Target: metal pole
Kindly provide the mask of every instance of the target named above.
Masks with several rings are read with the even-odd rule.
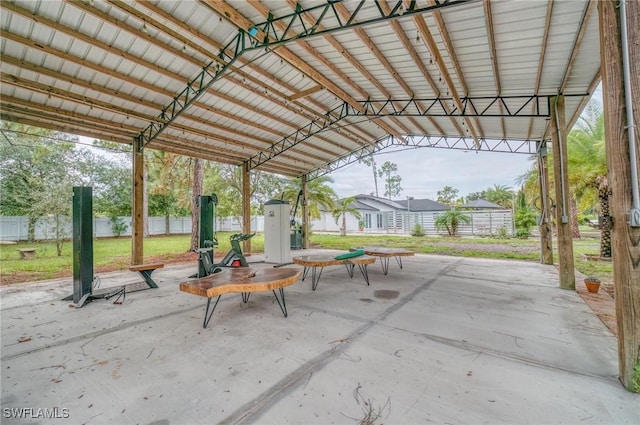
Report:
[[[620,0],[621,35],[622,57],[624,87],[628,137],[630,162],[633,208],[629,214],[629,222],[632,227],[640,227],[640,191],[638,181],[637,156],[635,142],[635,127],[633,113],[633,106],[631,90],[629,57],[627,28],[626,5],[626,0]]]

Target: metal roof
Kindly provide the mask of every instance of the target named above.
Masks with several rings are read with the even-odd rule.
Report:
[[[181,2],[162,0],[1,1],[1,118],[79,135],[153,148],[237,165],[247,162],[251,168],[293,176],[322,174],[388,146],[405,143],[425,146],[535,153],[539,141],[547,138],[548,97],[564,93],[568,122],[574,122],[599,81],[601,66],[596,3],[585,0],[540,1],[488,0],[347,1],[265,0],[258,2],[205,0]]]

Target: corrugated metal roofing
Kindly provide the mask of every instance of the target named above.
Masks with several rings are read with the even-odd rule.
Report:
[[[315,29],[326,32],[248,51],[247,44],[223,75],[186,107],[179,106],[170,123],[165,112],[184,100],[183,90],[198,85],[197,77],[210,78],[203,68],[213,75],[223,48],[242,30],[251,33],[269,17],[278,18],[293,14],[297,4],[304,10],[325,4],[320,1],[273,0],[253,2],[207,0],[180,2],[160,0],[146,2],[93,0],[73,1],[1,1],[1,118],[80,135],[130,144],[153,124],[167,126],[146,141],[148,147],[239,165],[248,160],[250,167],[295,176],[312,172],[340,158],[355,153],[390,135],[404,142],[417,135],[537,141],[547,137],[546,117],[459,116],[465,97],[474,98],[475,108],[501,116],[519,109],[527,97],[540,96],[544,111],[548,95],[566,94],[566,115],[573,123],[599,80],[600,60],[597,8],[587,0],[538,1],[496,0],[477,1],[447,0],[439,2],[447,7],[415,14],[404,9],[413,3],[403,2],[400,17],[381,20],[378,6],[387,14],[399,4],[395,1],[334,2],[340,20],[329,11]],[[357,111],[367,99],[375,109],[389,99],[394,100],[382,110],[388,114],[412,98],[423,113],[439,96],[442,100],[441,116],[341,116],[337,108],[345,103]],[[315,8],[292,21],[288,34],[298,35],[311,27],[323,12]],[[358,10],[354,22],[374,21],[360,26],[343,28],[351,13]],[[430,0],[418,0],[416,9],[436,4]],[[496,101],[496,96],[519,96],[517,100]],[[530,102],[518,114],[530,114],[533,108]],[[282,32],[281,21],[273,21],[272,28]],[[233,44],[225,52],[232,55]]]

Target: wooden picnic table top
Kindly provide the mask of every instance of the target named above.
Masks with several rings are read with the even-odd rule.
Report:
[[[210,298],[216,296],[228,293],[242,293],[273,290],[285,287],[291,285],[297,281],[302,272],[299,268],[271,268],[257,269],[246,267],[224,269],[220,272],[202,278],[186,281],[180,283],[180,290],[185,292]]]
[[[294,263],[306,267],[323,267],[327,266],[347,264],[362,265],[373,264],[377,258],[366,255],[363,255],[346,259],[338,260],[333,255],[321,254],[316,254],[314,255],[305,255],[292,258]]]
[[[377,256],[383,257],[386,256],[411,256],[415,255],[415,252],[404,248],[392,247],[384,247],[368,246],[363,247],[356,247],[349,249],[352,251],[359,250],[363,250],[366,255]]]

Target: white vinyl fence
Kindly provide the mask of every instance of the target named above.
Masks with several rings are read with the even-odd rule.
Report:
[[[28,218],[24,216],[0,216],[0,241],[17,241],[28,240]],[[108,217],[94,217],[93,224],[94,237],[111,237],[116,236],[111,222]],[[35,240],[53,239],[55,227],[51,218],[42,218],[36,222],[35,231]],[[191,234],[191,217],[170,217],[169,222],[169,234]],[[241,218],[228,217],[216,219],[216,231],[230,231],[241,232]],[[166,217],[149,217],[149,235],[166,235]],[[264,216],[253,216],[251,222],[252,231],[264,231]],[[131,236],[131,217],[119,217],[118,219],[125,227],[120,236]],[[71,238],[71,220],[66,219],[64,229],[67,237]]]
[[[409,212],[387,211],[374,213],[367,221],[368,225],[361,232],[355,217],[347,215],[347,231],[351,233],[376,233],[409,234],[416,224],[421,224],[427,235],[444,234],[435,230],[434,222],[439,212]],[[465,211],[472,219],[471,223],[458,226],[458,236],[481,236],[498,235],[503,227],[508,235],[513,235],[513,219],[511,210],[487,210],[483,211]],[[23,216],[0,216],[0,241],[15,241],[28,240],[28,218]],[[322,217],[311,222],[312,232],[338,232],[340,227],[329,213],[322,213]],[[191,234],[191,217],[170,217],[168,234]],[[116,236],[109,218],[105,217],[95,217],[93,225],[94,237],[111,237]],[[54,227],[52,219],[42,218],[35,225],[35,240],[53,239]],[[240,217],[216,218],[215,231],[241,232],[242,228]],[[149,235],[166,235],[166,217],[149,217]],[[251,228],[253,232],[264,232],[264,216],[253,216],[251,220]],[[119,217],[120,221],[126,226],[120,236],[131,236],[131,217]],[[65,230],[69,238],[71,237],[71,227],[70,220],[66,221]]]

